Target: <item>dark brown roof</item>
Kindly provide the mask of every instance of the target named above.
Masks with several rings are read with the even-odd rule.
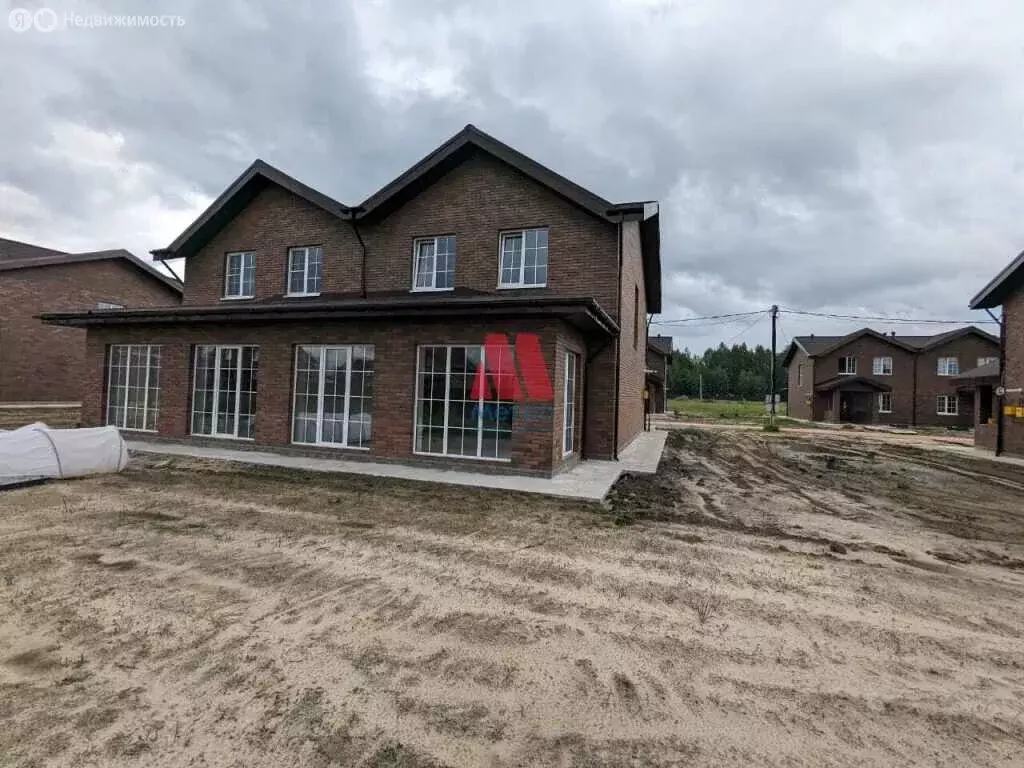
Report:
[[[815,390],[819,392],[825,392],[837,389],[873,389],[877,391],[888,392],[892,390],[891,386],[871,378],[860,376],[838,376],[821,382],[815,386]]]
[[[1,240],[0,248],[12,243],[28,247],[20,250],[10,249],[6,253],[21,253],[23,258],[0,258],[0,272],[44,267],[61,266],[98,261],[115,260],[124,261],[147,276],[159,281],[162,285],[180,296],[184,290],[181,283],[162,272],[150,263],[143,261],[126,250],[118,249],[79,253],[65,253],[8,240]],[[37,253],[33,256],[24,256],[30,253]]]
[[[1000,366],[998,361],[971,369],[962,373],[955,377],[955,380],[972,380],[990,378],[997,378],[1000,374]]]
[[[1010,294],[1024,286],[1024,252],[1022,252],[1001,271],[977,294],[972,298],[969,304],[969,309],[990,309],[1001,305]]]
[[[0,263],[7,261],[16,261],[20,260],[64,255],[65,252],[5,238],[0,238]]]
[[[505,163],[596,217],[612,223],[628,220],[639,221],[647,308],[652,313],[661,312],[660,209],[656,202],[648,201],[614,204],[549,169],[470,124],[356,207],[347,206],[317,191],[259,159],[248,168],[183,232],[166,248],[152,251],[154,256],[161,259],[192,256],[197,252],[268,184],[276,184],[344,220],[381,218],[421,192],[476,152],[482,151]]]
[[[801,349],[811,358],[828,354],[857,339],[867,335],[877,338],[912,352],[919,352],[928,350],[970,334],[977,335],[995,344],[999,344],[998,338],[974,326],[969,326],[930,336],[893,335],[881,333],[868,328],[864,328],[844,336],[796,336],[785,352],[783,362],[785,366],[789,365],[797,348]]]
[[[182,305],[156,308],[47,313],[39,316],[46,324],[77,327],[143,325],[174,325],[204,323],[234,323],[307,321],[312,319],[346,321],[382,320],[427,321],[451,318],[484,317],[507,318],[560,317],[580,328],[615,335],[620,329],[593,298],[528,297],[486,294],[469,296],[405,293],[397,296],[322,299],[294,301],[223,302],[215,305],[190,306]]]
[[[666,356],[671,354],[673,340],[671,336],[652,336],[648,337],[647,342],[648,350]]]

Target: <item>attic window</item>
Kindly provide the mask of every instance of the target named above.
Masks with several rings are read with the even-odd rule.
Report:
[[[255,294],[255,269],[254,252],[236,252],[226,254],[224,298],[234,299],[241,298],[253,298]]]

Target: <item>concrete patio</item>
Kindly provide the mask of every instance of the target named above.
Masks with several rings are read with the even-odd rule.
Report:
[[[652,474],[656,472],[667,436],[665,431],[644,432],[622,452],[618,461],[584,461],[572,469],[549,478],[417,467],[388,463],[316,458],[218,447],[198,446],[167,442],[127,441],[130,451],[234,461],[249,464],[282,467],[310,471],[344,473],[507,490],[594,501],[601,501],[621,474],[625,472]]]

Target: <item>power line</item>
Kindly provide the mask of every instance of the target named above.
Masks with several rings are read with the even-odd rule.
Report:
[[[844,319],[863,320],[881,322],[916,324],[956,325],[985,324],[999,324],[994,321],[973,319],[965,320],[914,319],[883,316],[875,316],[853,315],[805,311],[786,308],[780,308],[780,312],[788,314],[836,319]]]
[[[656,320],[651,323],[655,325],[675,325],[698,321],[706,321],[748,317],[759,314],[763,314],[766,310],[758,310],[749,312],[722,314],[717,315],[701,316],[668,320]]]
[[[767,313],[766,311],[760,311],[754,319],[731,338],[724,342],[726,346],[731,345],[735,340],[749,331],[766,317]]]

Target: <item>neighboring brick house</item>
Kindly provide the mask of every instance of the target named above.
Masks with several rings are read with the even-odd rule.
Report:
[[[957,378],[961,372],[988,363],[998,355],[999,343],[997,338],[973,326],[933,336],[900,336],[863,329],[845,336],[797,336],[787,349],[783,360],[788,372],[788,414],[794,417],[815,421],[847,422],[924,426],[971,426],[974,421],[974,398],[963,391]]]
[[[1001,359],[984,370],[971,371],[963,382],[974,394],[979,410],[978,424],[975,434],[975,444],[996,452],[1024,456],[1024,253],[1021,253],[970,301],[969,308],[976,310],[992,310],[1002,306],[1001,331],[1003,340]],[[1006,391],[1001,397],[998,393],[1000,387]]]
[[[115,305],[136,308],[176,305],[181,302],[181,284],[124,250],[71,254],[26,243],[0,238],[0,402],[77,402],[81,400],[86,333],[79,329],[44,325],[36,316],[44,312],[86,310]]]
[[[184,301],[180,309],[48,314],[47,322],[88,329],[88,364],[83,418],[88,424],[112,423],[190,442],[222,438],[285,450],[538,474],[552,474],[583,458],[612,459],[644,429],[645,313],[661,311],[659,206],[651,202],[611,204],[473,127],[469,126],[357,207],[345,206],[258,160],[157,258],[186,258]],[[117,385],[137,369],[149,371],[150,391]]]
[[[672,351],[672,336],[658,336],[648,337],[647,342],[646,374],[648,397],[648,408],[651,413],[665,413],[667,409],[667,374],[669,361]]]

